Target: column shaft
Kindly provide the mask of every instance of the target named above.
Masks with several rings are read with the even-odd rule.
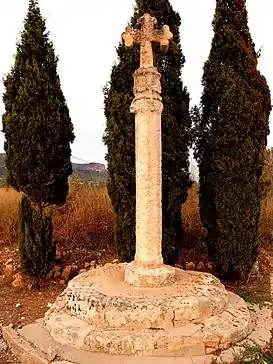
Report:
[[[157,111],[149,112],[138,112],[136,115],[136,191],[136,253],[135,260],[145,265],[162,264],[162,195],[161,150],[162,150],[161,141],[161,112]]]

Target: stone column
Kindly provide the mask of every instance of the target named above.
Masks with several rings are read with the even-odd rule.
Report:
[[[136,168],[136,250],[135,261],[144,265],[157,266],[163,263],[162,254],[162,177],[161,169],[162,159],[161,124],[161,115],[163,108],[161,100],[161,86],[160,81],[161,75],[154,66],[149,68],[141,68],[136,71],[134,75],[135,84],[134,89],[135,98],[131,107],[131,112],[135,113],[135,146]]]
[[[163,109],[161,94],[160,74],[154,66],[146,68],[139,68],[134,75],[134,93],[135,97],[131,106],[131,112],[135,113],[135,134],[136,172],[136,249],[135,260],[126,267],[125,272],[125,281],[136,286],[143,287],[156,287],[170,284],[174,281],[175,271],[172,267],[163,265],[162,250],[162,151],[161,128],[161,116]]]
[[[161,286],[172,283],[175,277],[175,270],[171,267],[164,265],[162,255],[162,179],[161,166],[162,162],[161,117],[163,109],[161,94],[160,74],[153,65],[152,43],[159,43],[162,49],[168,48],[169,41],[173,38],[168,26],[163,26],[161,30],[155,29],[156,19],[147,14],[139,19],[142,29],[135,29],[128,27],[122,36],[126,46],[130,48],[135,44],[140,44],[140,67],[134,74],[134,98],[130,111],[135,114],[136,184],[136,252],[134,261],[126,266],[124,278],[126,282],[139,287],[152,287]]]

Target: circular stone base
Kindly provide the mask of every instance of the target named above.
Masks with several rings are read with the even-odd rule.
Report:
[[[131,262],[126,266],[125,271],[124,280],[128,283],[137,287],[147,288],[152,287],[162,287],[167,285],[171,285],[175,281],[176,277],[175,270],[173,267],[162,264],[155,267],[145,266],[134,263],[136,262]]]
[[[232,293],[227,292],[219,280],[210,274],[197,272],[185,271],[175,268],[175,281],[169,286],[153,288],[143,288],[132,286],[124,281],[124,275],[128,264],[108,265],[79,275],[70,282],[67,288],[47,313],[44,320],[44,326],[54,339],[61,344],[73,346],[77,348],[94,352],[101,352],[109,354],[124,355],[166,356],[195,356],[213,353],[219,349],[224,349],[246,337],[249,332],[250,315],[245,303],[241,298]]]

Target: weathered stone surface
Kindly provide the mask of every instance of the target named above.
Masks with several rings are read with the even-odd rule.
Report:
[[[157,22],[156,18],[152,17],[148,14],[144,14],[143,16],[139,18],[138,22],[142,27],[139,29],[134,29],[130,27],[127,27],[125,32],[122,35],[126,47],[131,48],[135,44],[140,45],[140,67],[142,68],[153,67],[153,56],[152,43],[159,43],[162,50],[166,51],[168,49],[169,43],[172,40],[173,36],[169,29],[169,26],[165,25],[160,29],[154,29]]]
[[[126,283],[123,279],[127,264],[107,265],[78,276],[68,283],[68,287],[65,292],[67,310],[92,325],[99,325],[99,327],[142,328],[154,328],[177,327],[189,322],[202,323],[213,314],[220,312],[227,305],[228,295],[220,281],[211,275],[194,272],[186,272],[175,268],[176,280],[171,286],[162,287],[155,290],[146,288],[140,289]]]
[[[133,330],[119,330],[113,329],[103,330],[99,330],[76,318],[65,313],[59,314],[55,313],[50,317],[54,319],[54,324],[47,322],[46,327],[52,337],[61,344],[68,345],[85,350],[93,352],[100,352],[109,354],[120,355],[163,356],[161,357],[175,356],[181,356],[200,355],[205,354],[205,347],[202,341],[202,337],[197,335],[190,335],[191,332],[185,326],[185,329],[151,330],[147,329]],[[200,331],[198,325],[195,326],[196,334]]]
[[[161,171],[161,114],[163,109],[160,92],[161,92],[160,75],[154,67],[148,69],[144,68],[138,69],[134,75],[134,90],[135,96],[130,111],[135,113],[136,135],[136,239],[136,251],[135,260],[138,267],[142,265],[154,267],[163,266],[162,249],[162,211],[161,192],[162,188]],[[125,280],[131,278],[134,273],[136,276],[136,280],[130,280],[130,284],[138,284],[137,275],[136,271],[132,274],[128,273],[125,277]],[[155,274],[152,274],[150,280],[151,281]],[[163,275],[166,275],[166,271],[162,271]],[[143,285],[143,279],[139,278]],[[141,277],[141,269],[139,272]]]
[[[208,334],[204,334],[202,325],[195,325],[190,329],[186,326],[181,328],[177,328],[156,330],[147,329],[131,330],[121,330],[113,329],[101,330],[63,312],[62,314],[54,313],[51,316],[50,321],[45,322],[46,328],[57,342],[93,352],[101,352],[109,354],[122,355],[163,356],[191,356],[204,355],[209,348],[211,353],[216,351],[219,347],[219,340],[212,342],[214,347],[212,347],[211,341],[206,341]],[[221,337],[221,322],[216,333]],[[247,328],[244,327],[244,335],[246,335]]]
[[[188,262],[185,264],[185,268],[186,270],[190,270],[194,271],[195,269],[195,264],[192,262]]]
[[[161,128],[161,116],[163,108],[161,93],[161,75],[153,64],[153,54],[152,43],[158,43],[166,50],[173,36],[166,24],[160,30],[155,28],[156,19],[145,13],[139,20],[140,30],[127,27],[122,37],[127,47],[131,47],[135,44],[140,46],[140,67],[134,74],[134,99],[131,105],[130,111],[135,114],[135,122],[136,136],[135,140],[136,158],[136,252],[134,262],[127,266],[124,277],[126,282],[137,287],[157,287],[171,284],[175,278],[175,271],[170,267],[164,266],[162,255],[162,174],[161,167],[162,163]]]
[[[175,264],[175,268],[178,268],[183,270],[184,269],[182,265],[178,264]]]
[[[6,262],[5,264],[6,266],[11,264],[15,262],[14,261],[13,258],[9,258]]]
[[[28,349],[30,345],[35,353],[35,360],[29,361],[29,356],[21,357],[20,356],[22,364],[44,364],[43,360],[47,353],[50,346],[55,347],[57,354],[57,359],[54,360],[53,364],[88,364],[92,363],[99,364],[139,364],[140,362],[143,364],[193,364],[193,359],[189,357],[141,357],[141,359],[137,356],[121,356],[115,355],[111,356],[106,354],[97,353],[93,353],[57,344],[41,326],[36,324],[27,326],[22,330],[17,331],[12,330],[14,335],[8,344],[13,351],[14,345],[19,339],[21,347],[22,348]],[[198,356],[193,358],[197,360],[202,358],[204,361],[197,361],[197,364],[210,364],[211,360],[207,361],[205,360],[212,359],[213,356],[203,357]]]
[[[128,264],[125,269],[125,273],[124,278],[126,282],[133,285],[137,287],[141,287],[145,288],[150,287],[162,287],[167,285],[171,285],[175,281],[176,277],[175,270],[173,267],[161,264],[157,266],[138,264],[134,260],[134,262]]]
[[[63,271],[61,276],[62,280],[67,281],[65,282],[69,281],[70,278],[72,274],[72,267],[73,266],[69,265],[65,267]]]
[[[252,341],[256,342],[262,348],[266,346],[266,345],[270,340],[272,335],[271,330],[273,330],[273,314],[272,309],[273,308],[264,306],[265,307],[259,307],[259,305],[254,304],[256,305],[249,305],[251,309],[255,314],[255,319],[252,323],[253,329],[250,335],[249,336],[249,340]]]
[[[47,358],[50,362],[54,360],[55,358],[56,360],[57,355],[57,351],[53,346],[49,346],[47,352]]]
[[[100,352],[119,355],[172,356],[186,356],[203,355],[207,352],[212,353],[221,348],[225,348],[236,342],[241,340],[248,334],[249,326],[249,312],[243,300],[232,293],[228,293],[218,279],[207,273],[185,271],[175,268],[176,279],[173,285],[155,288],[141,288],[130,285],[123,280],[126,264],[108,264],[103,267],[86,272],[70,281],[67,288],[47,313],[43,325],[57,342],[93,352]]]
[[[7,328],[3,328],[3,336],[8,345],[12,348],[13,354],[24,364],[49,364],[48,360],[46,357],[45,353],[43,353],[38,349],[34,348],[30,343],[23,339],[18,335],[16,331],[9,327],[5,327]]]
[[[12,286],[15,288],[19,289],[24,287],[25,285],[24,279],[23,278],[21,274],[20,273],[16,273],[18,274],[15,274],[13,278],[14,278],[13,283],[12,281]]]
[[[10,328],[3,328],[4,336],[13,352],[18,354],[18,342],[20,343],[19,358],[23,364],[43,364],[49,350],[50,346],[56,350],[58,360],[55,359],[54,364],[88,364],[92,363],[101,364],[138,364],[141,362],[143,364],[211,364],[213,359],[220,364],[233,362],[235,354],[244,351],[244,345],[250,341],[255,345],[260,343],[260,337],[264,336],[262,332],[267,331],[268,342],[270,339],[270,331],[273,326],[273,321],[267,307],[260,308],[256,305],[248,305],[251,309],[251,320],[253,324],[251,335],[247,338],[231,348],[225,350],[218,356],[210,354],[204,355],[182,357],[180,356],[165,357],[161,356],[152,357],[126,356],[111,355],[100,353],[94,353],[59,344],[51,337],[47,331],[42,328],[42,320],[38,320],[36,324],[27,325],[23,329],[16,331]],[[189,336],[195,337],[201,326],[189,324],[184,327],[184,331]],[[160,345],[159,350],[167,346],[164,337],[159,340]],[[190,338],[191,342],[187,346],[194,349],[194,341]],[[60,300],[64,301],[64,296],[58,299],[58,307],[62,306]],[[28,352],[31,346],[31,362]],[[210,348],[206,346],[206,352],[210,352]],[[184,352],[186,352],[186,347],[184,344]],[[69,322],[73,327],[73,321]],[[266,323],[263,328],[262,323]],[[208,339],[213,340],[213,336]],[[264,341],[263,345],[267,344]],[[83,335],[85,337],[86,331]]]
[[[196,267],[196,270],[199,271],[204,271],[205,267],[205,266],[204,262],[200,261]]]
[[[15,265],[13,261],[13,259],[9,259],[4,266],[4,272],[5,276],[9,277],[15,275],[17,271],[17,267]]]

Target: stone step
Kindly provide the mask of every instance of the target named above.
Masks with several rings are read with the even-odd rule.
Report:
[[[73,316],[75,316],[100,330],[123,329],[133,330],[152,329],[170,329],[183,327],[189,323],[200,324],[205,324],[206,320],[223,312],[229,301],[229,294],[221,282],[210,274],[195,272],[187,272],[175,267],[176,280],[172,285],[154,288],[137,288],[124,281],[125,270],[129,266],[125,264],[109,265],[87,272],[78,276],[69,282],[68,286],[63,295],[63,307]]]
[[[42,320],[37,320],[37,324],[27,325],[22,329],[17,331],[9,327],[3,327],[3,337],[12,351],[22,364],[119,364],[210,364],[214,358],[218,364],[233,362],[235,354],[241,353],[244,349],[244,345],[250,342],[261,347],[265,347],[269,342],[271,338],[271,331],[273,327],[272,310],[271,302],[261,308],[257,305],[249,305],[253,323],[253,330],[250,336],[240,343],[224,351],[218,356],[209,355],[189,357],[155,357],[133,356],[122,356],[93,353],[58,344],[53,339],[49,334],[42,326]],[[57,355],[56,359],[51,358]]]
[[[23,329],[17,331],[9,327],[3,327],[3,334],[4,338],[15,355],[21,362],[23,364],[110,364],[108,363],[115,364],[210,364],[213,359],[212,355],[193,357],[195,358],[187,357],[182,358],[180,357],[150,357],[107,355],[108,354],[93,353],[61,345],[55,342],[46,331],[38,324],[26,325]]]

